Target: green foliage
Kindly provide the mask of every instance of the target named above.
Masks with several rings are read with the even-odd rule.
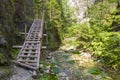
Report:
[[[40,0],[34,0],[34,13],[36,14],[36,18],[41,18],[43,10],[44,10],[45,14],[44,12],[45,17],[46,27],[47,27],[46,30],[48,34],[48,38],[49,44],[48,48],[54,50],[58,48],[59,48],[61,41],[62,37],[63,38],[66,28],[67,27],[72,23],[73,19],[71,17],[71,13],[72,13],[68,5],[67,4],[67,0],[50,0],[46,1]]]
[[[120,16],[119,12],[120,10],[118,6],[117,8],[117,1],[113,0],[98,0],[90,9],[89,7],[88,14],[89,18],[90,16],[90,20],[88,24],[87,22],[85,23],[72,25],[72,26],[67,28],[67,32],[66,37],[76,37],[78,38],[74,41],[77,42],[78,42],[79,46],[76,48],[82,48],[86,50],[90,50],[93,51],[94,55],[108,66],[109,66],[115,69],[118,68],[120,68],[120,58],[119,60],[120,54],[119,55],[120,49],[120,33],[118,32],[114,32],[116,29],[116,31],[120,31],[119,27],[120,25]],[[72,43],[71,41],[70,43]]]
[[[74,64],[75,62],[75,60],[71,60],[67,61],[69,64]]]
[[[116,11],[117,3],[113,2],[114,3],[111,3],[107,0],[103,0],[105,1],[101,1],[97,3],[88,10],[89,15],[87,15],[91,18],[90,19],[91,26],[95,25],[95,27],[102,27],[100,29],[104,31],[108,31],[112,29],[112,24],[114,19],[113,18],[114,15],[112,15],[116,13]]]
[[[117,2],[117,0],[107,0],[112,3]]]
[[[59,69],[56,67],[52,67],[53,72],[56,74],[60,73],[59,72]]]
[[[70,57],[67,55],[62,55],[63,58],[68,59]]]
[[[20,50],[21,49],[11,49],[11,52],[9,53],[11,53],[13,58],[15,59],[17,56]]]
[[[90,68],[88,72],[91,74],[97,75],[101,74],[101,71],[95,68],[91,68],[91,70]]]
[[[44,74],[44,75],[40,77],[40,80],[58,80],[57,76],[53,74],[49,74],[48,73]]]
[[[2,64],[6,62],[7,62],[7,60],[5,56],[2,54],[4,53],[0,53],[0,63],[2,63]]]
[[[90,9],[89,8],[89,12],[90,18],[91,18],[90,23],[92,27],[91,28],[94,32],[93,36],[95,37],[93,38],[91,42],[90,40],[90,46],[86,45],[85,48],[89,48],[87,49],[94,51],[94,54],[98,56],[103,58],[103,62],[105,62],[105,64],[114,68],[115,70],[115,68],[119,68],[120,66],[119,60],[120,62],[119,55],[120,57],[119,53],[120,45],[119,46],[120,40],[120,35],[119,37],[120,33],[118,32],[112,32],[112,30],[114,30],[113,24],[115,24],[119,25],[119,15],[116,15],[117,11],[117,2],[114,0],[106,0],[104,1],[99,2]],[[112,1],[113,3],[110,2]]]
[[[85,44],[86,45],[90,45],[90,43],[88,42],[92,41],[93,37],[94,37],[94,33],[95,33],[93,29],[91,29],[91,26],[90,28],[89,23],[85,22],[87,23],[78,24],[74,24],[70,27],[67,28],[67,32],[66,37],[76,37],[78,38],[73,41],[74,42],[70,41],[69,44],[76,44],[79,48],[83,48]],[[95,32],[99,31],[97,29],[93,28],[98,31]],[[78,46],[78,44],[79,44],[79,45]]]

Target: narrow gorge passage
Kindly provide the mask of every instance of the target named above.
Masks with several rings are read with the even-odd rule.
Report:
[[[0,80],[120,80],[120,22],[120,0],[0,0]],[[44,14],[44,19],[43,17]]]

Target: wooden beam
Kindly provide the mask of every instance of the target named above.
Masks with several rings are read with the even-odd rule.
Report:
[[[23,32],[19,32],[19,34],[24,35],[25,35],[25,33]],[[26,33],[26,35],[27,34],[29,33]]]
[[[24,46],[13,45],[15,46],[12,46],[12,48],[16,48],[20,49]]]
[[[46,37],[47,35],[48,34],[44,34],[42,35]]]
[[[48,48],[45,46],[40,47],[43,49],[44,49]]]
[[[17,61],[13,61],[14,63],[19,65],[22,66],[23,66],[32,70],[35,70],[36,72],[37,68],[27,65],[23,63]]]

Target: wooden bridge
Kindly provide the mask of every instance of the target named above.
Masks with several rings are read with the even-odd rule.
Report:
[[[41,52],[42,44],[43,37],[43,33],[44,19],[38,19],[34,20],[30,29],[28,33],[24,43],[23,46],[22,46],[20,51],[18,55],[16,60],[14,62],[19,65],[23,67],[25,67],[33,71],[33,75],[36,75],[37,73],[37,71],[39,67],[40,56]]]

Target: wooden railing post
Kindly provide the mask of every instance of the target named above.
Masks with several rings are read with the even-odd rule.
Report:
[[[27,36],[27,25],[25,23],[25,40]]]

